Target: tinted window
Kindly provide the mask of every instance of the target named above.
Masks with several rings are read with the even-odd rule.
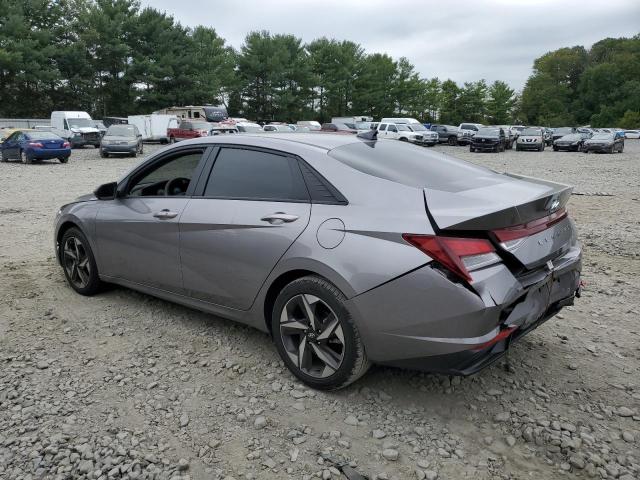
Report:
[[[380,131],[382,131],[386,130],[387,125],[385,124],[381,124],[379,128]]]
[[[397,129],[395,125],[389,125],[388,127],[388,131],[395,132],[397,132]]]
[[[173,194],[178,195],[184,195],[195,171],[202,157],[203,151],[191,151],[169,157],[164,161],[157,163],[135,177],[129,187],[129,195],[134,196],[151,196],[164,195],[164,188],[167,182],[174,179],[183,179],[183,182],[176,182],[177,191]]]
[[[432,188],[440,190],[453,192],[495,184],[497,174],[490,170],[449,156],[419,148],[404,143],[387,140],[382,140],[375,142],[361,142],[344,145],[329,151],[328,155],[345,164],[357,170],[367,174],[409,186],[421,188]]]
[[[308,200],[308,193],[299,169],[294,160],[288,157],[259,151],[235,148],[226,148],[221,150],[217,157],[207,184],[204,195],[209,197],[273,200]]]

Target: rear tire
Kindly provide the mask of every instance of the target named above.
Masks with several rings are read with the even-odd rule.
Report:
[[[448,145],[452,146],[456,146],[457,144],[457,137],[451,136],[448,139]]]
[[[86,237],[78,228],[72,227],[65,232],[60,243],[60,262],[63,268],[64,273],[68,283],[74,291],[85,296],[90,296],[98,293],[103,285],[99,277],[96,263],[89,243]]]
[[[558,147],[554,146],[553,145],[553,150],[557,152],[559,149]]]
[[[105,151],[102,149],[100,149],[100,156],[103,158],[109,158],[109,153]]]
[[[59,157],[58,159],[60,163],[64,164],[68,163],[69,157]]]
[[[271,318],[271,330],[276,347],[287,368],[299,379],[310,387],[321,390],[335,390],[345,387],[365,374],[370,366],[359,332],[346,305],[346,297],[334,285],[322,278],[315,276],[306,276],[289,283],[279,294],[274,305]],[[315,325],[315,329],[305,327],[309,325]],[[282,327],[290,322],[291,327]]]

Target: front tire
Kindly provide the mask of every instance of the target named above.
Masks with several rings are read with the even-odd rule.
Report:
[[[453,136],[452,136],[448,138],[448,145],[452,146],[456,146],[457,144],[457,138]]]
[[[20,159],[23,164],[31,164],[32,162],[32,160],[23,149],[20,152]]]
[[[308,386],[321,390],[333,390],[343,388],[364,375],[370,366],[357,328],[346,305],[346,298],[335,286],[324,279],[316,276],[306,276],[293,281],[280,292],[273,307],[271,322],[272,335],[278,351],[285,364],[294,375]]]
[[[475,152],[475,150],[471,145],[470,147],[470,152],[473,153]]]
[[[66,279],[71,288],[81,295],[90,296],[98,292],[102,286],[94,256],[89,243],[86,237],[79,229],[72,227],[64,233],[60,243],[60,262],[63,268]]]

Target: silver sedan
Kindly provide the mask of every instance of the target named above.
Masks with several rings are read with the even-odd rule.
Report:
[[[71,288],[83,295],[96,294],[107,281],[244,323],[270,333],[285,364],[300,380],[317,389],[334,389],[346,386],[365,373],[371,362],[468,376],[501,357],[512,343],[556,314],[564,305],[571,305],[580,292],[581,250],[573,223],[565,210],[572,188],[557,183],[499,173],[409,144],[352,135],[316,133],[290,134],[276,133],[200,138],[163,148],[115,182],[99,186],[96,191],[62,207],[57,215],[54,239],[57,257]]]

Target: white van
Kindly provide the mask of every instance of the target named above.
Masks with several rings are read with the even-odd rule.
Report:
[[[168,143],[169,139],[167,135],[167,130],[172,120],[177,121],[177,116],[165,114],[152,114],[148,115],[134,115],[128,116],[128,123],[137,127],[141,135],[144,142],[153,142],[158,141],[163,144]]]
[[[99,149],[101,139],[100,130],[95,127],[96,123],[87,112],[81,111],[53,111],[51,114],[51,123],[52,131],[69,142],[72,148],[79,147],[89,144]]]
[[[438,134],[428,129],[421,123],[417,119],[409,117],[400,117],[396,118],[382,118],[381,123],[391,123],[399,125],[407,125],[412,131],[422,135],[422,144],[429,146],[433,146],[437,144],[439,140]]]

